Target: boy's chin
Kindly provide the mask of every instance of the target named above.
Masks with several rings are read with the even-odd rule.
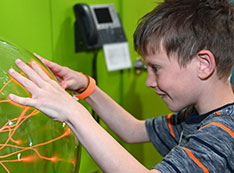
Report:
[[[181,106],[171,105],[167,104],[167,105],[170,110],[170,111],[174,112],[178,112],[182,110],[182,108],[183,110],[185,106]]]

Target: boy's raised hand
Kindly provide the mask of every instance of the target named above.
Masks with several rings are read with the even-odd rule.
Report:
[[[61,66],[48,60],[44,58],[43,58],[35,53],[34,54],[35,56],[40,59],[45,66],[47,66],[55,76],[60,83],[60,84],[63,88],[71,91],[75,91],[81,89],[79,88],[84,88],[87,84],[87,79],[82,73],[78,72],[77,72],[66,67]]]
[[[81,107],[57,82],[49,78],[47,75],[36,62],[33,61],[31,64],[31,68],[23,62],[17,58],[16,65],[29,77],[27,78],[23,76],[14,70],[12,69],[9,70],[9,74],[23,86],[27,90],[32,94],[32,98],[25,98],[11,94],[9,96],[10,100],[16,103],[27,106],[32,106],[51,117],[52,119],[57,120],[62,122],[66,122],[68,120],[68,116],[74,114],[74,110],[75,111]]]

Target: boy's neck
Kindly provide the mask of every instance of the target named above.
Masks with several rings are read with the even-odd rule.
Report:
[[[199,114],[200,115],[208,112],[223,106],[234,102],[234,96],[233,92],[232,87],[229,80],[225,83],[222,81],[217,82],[215,85],[210,85],[207,87],[206,85],[206,89],[201,93],[199,101],[195,105],[195,107]]]

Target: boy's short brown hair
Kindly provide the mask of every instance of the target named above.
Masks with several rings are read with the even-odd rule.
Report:
[[[170,58],[170,54],[176,54],[178,58],[178,61],[181,66],[186,66],[199,51],[203,49],[210,50],[213,54],[215,58],[218,76],[225,79],[229,77],[234,63],[234,10],[229,0],[165,0],[165,2],[161,3],[154,9],[143,17],[134,34],[134,38],[135,50],[143,57],[156,52],[160,47],[161,43]]]

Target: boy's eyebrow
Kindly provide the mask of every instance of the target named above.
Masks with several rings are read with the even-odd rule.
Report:
[[[144,59],[142,59],[142,62],[146,65],[153,66],[157,64],[158,63],[153,63],[148,61]]]

